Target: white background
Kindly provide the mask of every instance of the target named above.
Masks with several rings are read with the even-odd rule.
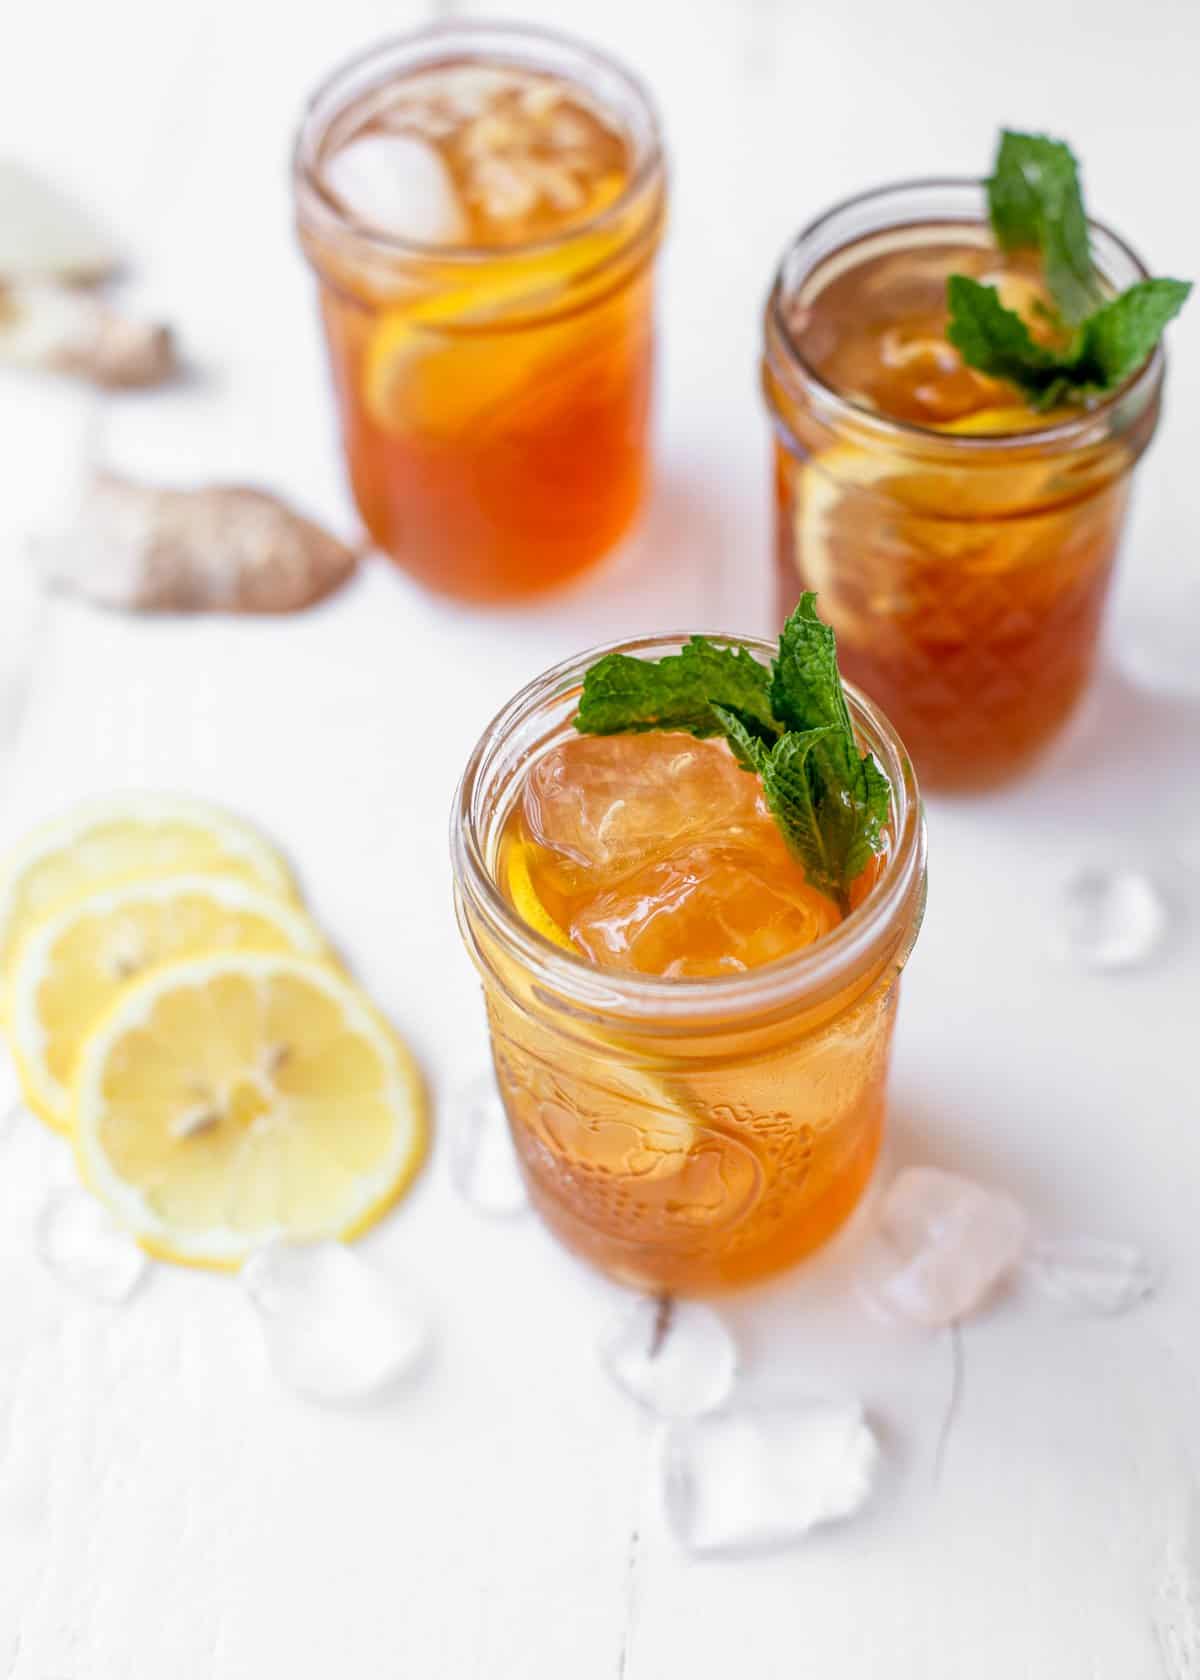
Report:
[[[1061,753],[1014,793],[932,806],[930,913],[906,983],[895,1074],[892,1157],[956,1165],[1020,1194],[1045,1232],[1081,1230],[1143,1240],[1166,1265],[1162,1297],[1120,1322],[1081,1322],[1014,1300],[961,1330],[958,1398],[953,1336],[892,1337],[868,1326],[845,1287],[854,1235],[796,1276],[728,1303],[753,1389],[864,1393],[884,1428],[891,1470],[872,1513],[791,1553],[739,1564],[688,1562],[666,1533],[653,1490],[651,1430],[597,1371],[593,1336],[607,1300],[530,1221],[497,1226],[470,1215],[448,1188],[443,1135],[417,1191],[365,1245],[373,1260],[423,1293],[439,1325],[438,1351],[421,1380],[365,1410],[321,1412],[277,1388],[236,1282],[160,1269],[125,1308],[105,1310],[66,1295],[32,1258],[29,1201],[52,1146],[19,1131],[0,1155],[0,1674],[7,1680],[326,1680],[669,1680],[676,1675],[921,1680],[1178,1680],[1200,1673],[1200,1517],[1194,1472],[1199,1396],[1196,1023],[1200,991],[1200,704],[1143,688],[1127,674],[1140,640],[1164,625],[1196,661],[1200,303],[1173,331],[1168,416],[1141,479],[1103,676]],[[674,162],[674,214],[664,268],[658,487],[643,527],[608,567],[564,599],[521,613],[465,613],[424,597],[381,561],[321,611],[285,622],[133,621],[61,602],[30,609],[19,584],[21,533],[64,504],[85,459],[182,483],[216,475],[272,484],[350,534],[309,279],[291,240],[285,157],[301,95],[335,60],[431,11],[416,0],[11,3],[0,58],[0,149],[35,163],[100,209],[134,254],[133,300],[175,321],[197,374],[175,392],[103,402],[23,378],[0,382],[0,511],[8,720],[28,661],[26,705],[0,750],[3,839],[84,792],[146,784],[214,796],[257,818],[286,843],[323,922],[422,1056],[438,1103],[483,1062],[482,1013],[451,917],[444,831],[452,787],[469,747],[498,704],[538,669],[588,643],[655,628],[766,629],[769,597],[766,436],[756,388],[758,308],[786,236],[833,198],[889,177],[982,170],[1000,121],[1067,134],[1085,158],[1092,203],[1164,272],[1199,276],[1200,22],[1193,0],[1008,0],[1001,6],[914,0],[525,0],[525,14],[588,34],[636,63],[660,95]],[[1055,892],[1079,861],[1113,854],[1158,870],[1172,903],[1172,941],[1151,970],[1108,979],[1070,970],[1053,953]]]

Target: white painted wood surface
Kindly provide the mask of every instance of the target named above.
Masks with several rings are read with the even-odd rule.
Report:
[[[1168,1269],[1161,1298],[1129,1319],[1095,1323],[1012,1302],[953,1338],[887,1335],[866,1322],[846,1291],[853,1237],[789,1279],[729,1303],[753,1391],[861,1391],[885,1424],[893,1469],[871,1514],[794,1552],[752,1562],[693,1564],[673,1547],[654,1498],[652,1432],[596,1370],[592,1340],[608,1299],[531,1223],[487,1224],[453,1199],[441,1146],[412,1199],[368,1241],[373,1258],[421,1288],[439,1322],[438,1354],[422,1380],[365,1411],[323,1412],[279,1391],[235,1282],[160,1269],[124,1309],[100,1309],[64,1294],[32,1257],[30,1193],[53,1144],[23,1132],[0,1153],[0,1674],[7,1680],[326,1680],[564,1680],[835,1676],[840,1680],[1180,1680],[1200,1673],[1199,1121],[1193,1048],[1200,991],[1200,705],[1136,688],[1112,660],[1059,758],[1013,794],[933,807],[931,908],[905,991],[896,1067],[892,1157],[954,1164],[1020,1193],[1043,1227],[1140,1238]],[[38,164],[104,212],[135,253],[134,298],[177,321],[198,373],[181,391],[102,403],[23,379],[0,384],[0,470],[6,705],[25,651],[32,679],[0,745],[3,839],[80,793],[142,783],[212,795],[250,813],[287,841],[320,917],[421,1053],[439,1100],[483,1060],[482,1016],[451,918],[444,836],[449,795],[466,752],[493,709],[535,670],[589,642],[656,627],[762,628],[768,619],[766,436],[756,392],[757,309],[786,235],[831,198],[886,177],[979,169],[1000,120],[1068,133],[1086,158],[1095,206],[1168,272],[1200,275],[1200,222],[1194,207],[1200,20],[1192,0],[1009,0],[1005,7],[822,0],[525,0],[525,14],[588,34],[636,62],[660,94],[675,161],[674,217],[664,268],[660,482],[643,528],[608,569],[563,600],[520,614],[463,613],[424,598],[381,562],[325,609],[287,623],[138,622],[24,598],[17,571],[22,533],[64,498],[89,449],[121,468],[180,479],[217,473],[275,483],[350,531],[308,279],[290,238],[285,159],[303,92],[339,56],[430,11],[420,0],[45,3],[12,11],[0,60],[0,148]],[[1110,639],[1118,653],[1162,617],[1198,607],[1200,306],[1174,332],[1169,415],[1143,477]],[[1054,962],[1049,925],[1060,876],[1099,848],[1150,862],[1170,886],[1176,935],[1155,968],[1118,979],[1082,976]]]

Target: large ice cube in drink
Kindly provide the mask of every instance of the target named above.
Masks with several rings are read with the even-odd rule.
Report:
[[[570,738],[535,765],[525,786],[523,816],[530,839],[529,876],[539,900],[579,950],[600,966],[679,978],[739,972],[780,958],[829,932],[840,918],[837,908],[809,885],[766,808],[758,778],[740,770],[724,743],[673,733]]]
[[[377,132],[360,135],[331,157],[323,170],[326,185],[346,211],[372,229],[402,239],[432,244],[453,244],[466,239],[466,221],[447,166],[434,146],[411,134]]]
[[[669,853],[679,842],[769,821],[761,801],[758,779],[739,769],[723,743],[697,740],[681,733],[580,737],[565,741],[535,764],[524,789],[524,817],[530,837],[571,865],[592,885],[620,878],[648,859]]]
[[[571,938],[597,965],[681,978],[740,972],[781,958],[830,932],[840,918],[833,904],[809,886],[774,828],[759,822],[751,841],[703,842],[683,847],[664,858],[652,861],[583,905],[570,922]]]

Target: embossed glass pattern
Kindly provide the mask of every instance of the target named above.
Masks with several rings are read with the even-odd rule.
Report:
[[[888,772],[896,792],[889,852],[879,882],[865,901],[833,933],[785,959],[742,973],[699,979],[669,979],[603,970],[552,944],[520,919],[496,883],[496,864],[504,823],[533,761],[569,732],[580,682],[595,653],[553,669],[516,697],[486,732],[468,766],[455,807],[452,838],[459,924],[483,980],[497,1078],[530,1197],[544,1220],[569,1247],[621,1281],[649,1289],[702,1293],[778,1270],[822,1242],[850,1213],[870,1176],[880,1142],[898,978],[917,933],[924,902],[924,836],[916,787],[904,751],[885,719],[862,696],[850,695],[856,728]],[[623,651],[654,658],[678,649],[681,637],[624,644]]]

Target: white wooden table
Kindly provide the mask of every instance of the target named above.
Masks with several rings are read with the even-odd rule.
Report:
[[[1078,1321],[1027,1303],[1006,1305],[953,1336],[909,1337],[872,1328],[847,1292],[848,1242],[789,1279],[729,1303],[753,1392],[862,1392],[887,1427],[891,1471],[870,1513],[795,1550],[749,1563],[691,1563],[667,1535],[652,1485],[652,1430],[596,1369],[594,1335],[607,1300],[530,1221],[500,1225],[475,1218],[449,1189],[443,1141],[412,1198],[367,1241],[371,1258],[421,1289],[439,1326],[433,1364],[386,1403],[343,1412],[315,1409],[277,1386],[236,1282],[160,1268],[124,1308],[104,1309],[68,1295],[35,1261],[28,1229],[41,1140],[19,1132],[0,1152],[0,1674],[7,1680],[327,1680],[672,1680],[673,1676],[919,1680],[1180,1680],[1200,1673],[1200,1221],[1196,1026],[1200,987],[1200,704],[1136,687],[1112,660],[1059,758],[1013,794],[931,809],[931,906],[906,987],[895,1076],[892,1158],[954,1165],[1019,1193],[1042,1227],[1142,1239],[1167,1267],[1160,1298],[1120,1321]],[[786,235],[832,198],[887,177],[980,170],[1000,121],[1067,134],[1085,156],[1094,204],[1166,271],[1200,276],[1200,222],[1194,206],[1200,18],[1188,0],[1009,0],[1005,7],[824,0],[523,0],[526,15],[586,33],[636,62],[660,95],[674,158],[674,219],[664,265],[659,484],[644,526],[607,570],[563,600],[519,614],[465,613],[425,598],[380,561],[323,610],[279,623],[132,621],[61,602],[21,619],[19,535],[68,491],[89,448],[120,468],[174,480],[228,475],[277,485],[350,532],[309,280],[291,238],[285,157],[301,95],[334,60],[436,9],[417,0],[46,3],[13,11],[0,60],[0,141],[102,209],[136,256],[135,300],[177,322],[199,373],[184,389],[100,404],[68,388],[12,379],[0,384],[3,656],[33,647],[28,702],[0,757],[3,840],[81,793],[146,784],[217,797],[285,839],[320,917],[421,1054],[438,1099],[483,1061],[482,1015],[451,916],[444,829],[451,790],[468,749],[497,704],[535,671],[584,644],[655,628],[762,629],[769,621],[766,438],[756,390],[758,307]],[[1119,655],[1198,586],[1200,304],[1174,331],[1168,419],[1142,479],[1110,640]],[[1164,872],[1175,936],[1152,969],[1108,979],[1064,968],[1050,949],[1056,885],[1074,865],[1110,849]]]

